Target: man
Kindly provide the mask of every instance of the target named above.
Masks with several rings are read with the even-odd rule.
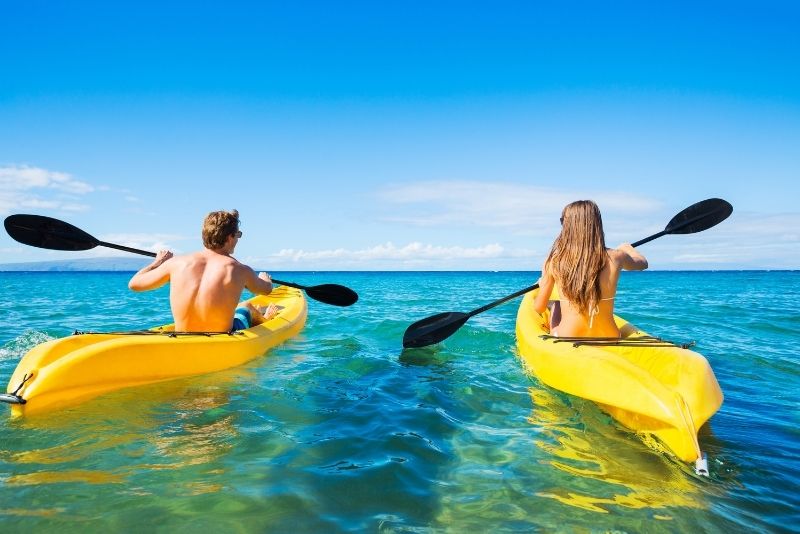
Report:
[[[272,290],[272,282],[268,274],[263,272],[256,275],[252,268],[237,261],[232,254],[242,234],[239,225],[239,215],[238,210],[210,212],[205,219],[202,231],[204,249],[191,254],[173,257],[172,251],[164,250],[159,251],[154,261],[135,274],[129,282],[129,288],[134,291],[144,291],[158,288],[170,281],[170,303],[176,331],[217,332],[244,329],[261,323],[273,317],[279,311],[273,304],[262,310],[247,302],[238,303],[245,287],[254,294],[269,294]]]

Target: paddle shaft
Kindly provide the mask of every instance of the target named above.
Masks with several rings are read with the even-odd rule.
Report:
[[[489,310],[506,302],[514,299],[538,288],[539,284],[537,283],[521,290],[495,301],[475,309],[466,314],[471,317]],[[633,243],[631,246],[635,247],[653,240],[669,233],[665,230]],[[695,221],[687,221],[687,225]]]
[[[98,240],[97,245],[124,251],[138,254],[152,257],[156,257],[158,255],[153,252],[128,247],[121,245],[99,241]]]
[[[470,317],[486,311],[538,288],[538,283],[532,286],[525,288],[503,298],[476,309],[468,313]],[[156,253],[112,243],[98,241],[97,245],[147,256],[155,257]],[[659,232],[632,244],[634,248],[658,238],[669,233],[666,229]],[[273,278],[273,282],[286,286],[305,290],[305,286],[288,282],[278,280]],[[675,228],[679,228],[690,224],[697,221],[700,217],[696,217]]]
[[[523,295],[538,288],[539,284],[537,283],[533,285],[518,291],[501,299],[485,305],[469,312],[468,312],[467,316],[471,317],[500,305],[508,301]]]
[[[476,315],[500,305],[510,300],[514,299],[538,288],[540,284],[536,283],[536,284],[520,290],[512,294],[478,308],[467,313],[469,317]],[[646,243],[671,232],[664,230],[636,242],[631,245],[633,248]],[[690,224],[695,221],[690,220],[680,227]]]
[[[478,308],[466,314],[471,317],[500,305],[508,301],[523,295],[538,288],[539,284],[537,283],[498,300]],[[631,244],[634,248],[670,233],[676,229],[684,227],[697,221],[703,217],[696,217],[685,222],[669,230],[664,230]]]
[[[635,242],[630,245],[635,248],[641,245],[649,242],[660,237],[669,233],[665,229],[659,232],[648,237]]]
[[[128,247],[121,245],[101,241],[97,241],[97,245],[147,256],[156,257],[156,253],[139,249]],[[272,282],[285,286],[301,289],[307,289],[305,286],[272,278]]]
[[[673,228],[663,230],[657,233],[631,244],[634,248],[667,234],[672,233],[676,230],[694,223],[706,216],[705,213],[688,220]],[[535,285],[519,291],[500,300],[477,309],[469,313],[470,316],[480,313],[524,294],[539,287],[537,283]],[[97,241],[97,245],[147,256],[155,257],[156,253],[112,243],[101,241]],[[304,286],[273,280],[282,285],[303,289]]]
[[[538,283],[466,313],[452,312],[434,315],[416,322],[409,326],[404,335],[403,341],[404,347],[421,347],[440,342],[450,336],[470,318],[529,292],[539,287]],[[695,233],[714,226],[729,216],[733,208],[729,203],[721,199],[714,198],[699,202],[687,208],[678,214],[670,221],[665,229],[641,240],[631,243],[634,248],[665,235],[679,233]],[[685,216],[687,220],[680,220]]]
[[[678,230],[695,223],[707,217],[709,213],[702,213],[679,224],[656,233],[633,243],[630,245],[635,248],[665,235],[671,234]],[[503,298],[478,308],[466,314],[470,317],[493,308],[506,302],[538,288],[538,283],[516,292]]]

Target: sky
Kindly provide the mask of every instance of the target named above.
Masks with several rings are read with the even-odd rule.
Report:
[[[182,254],[198,249],[203,217],[212,210],[239,209],[243,234],[234,256],[258,269],[273,270],[539,270],[558,232],[561,209],[572,200],[593,199],[601,207],[608,246],[636,241],[662,230],[674,215],[695,202],[717,196],[735,207],[731,218],[701,234],[665,236],[640,247],[654,269],[799,269],[800,263],[800,6],[797,2],[472,2],[466,1],[342,2],[89,2],[0,0],[0,216],[31,212],[65,220],[104,241],[151,250],[166,248]],[[30,248],[0,235],[0,263],[125,255],[106,248],[69,253]]]

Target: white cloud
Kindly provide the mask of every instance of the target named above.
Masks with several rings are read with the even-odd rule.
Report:
[[[84,194],[95,190],[92,186],[84,182],[73,179],[70,174],[52,171],[36,167],[24,166],[6,166],[0,168],[0,188],[7,190],[23,190],[35,188],[51,188],[74,194]]]
[[[5,214],[24,208],[44,210],[57,210],[74,212],[79,211],[86,211],[90,207],[77,201],[78,195],[83,195],[94,191],[94,187],[87,183],[76,179],[66,173],[51,171],[36,167],[12,165],[0,167],[0,214]]]
[[[682,239],[691,238],[692,244],[683,245],[683,252],[675,255],[674,261],[679,262],[705,263],[748,268],[797,269],[800,264],[800,214],[796,213],[770,214],[740,213],[734,212],[732,216],[718,226],[695,236],[680,237]]]
[[[387,260],[457,259],[492,258],[502,256],[504,252],[503,247],[497,244],[490,244],[485,246],[472,248],[456,246],[445,247],[415,242],[399,248],[390,242],[365,249],[355,250],[349,250],[341,248],[321,251],[307,251],[291,249],[284,249],[271,257],[275,259],[287,259],[295,262],[325,259],[340,259],[354,261]]]
[[[401,204],[406,215],[385,217],[385,221],[424,226],[452,225],[462,226],[467,225],[523,229],[540,227],[544,224],[551,227],[565,205],[577,199],[590,198],[597,202],[604,213],[638,215],[652,212],[660,207],[661,203],[648,197],[625,192],[588,192],[512,183],[445,180],[412,183],[385,188],[378,193],[378,199],[390,204]]]
[[[61,205],[57,202],[53,201],[40,200],[42,199],[27,197],[29,198],[21,198],[18,205],[25,208],[44,209],[57,209]]]
[[[533,255],[532,251],[525,249],[507,249],[496,243],[473,247],[455,246],[444,246],[414,242],[401,246],[388,242],[370,247],[354,250],[343,248],[312,251],[297,249],[284,249],[265,258],[247,258],[246,263],[253,265],[265,265],[272,269],[363,269],[483,269],[495,264],[506,264],[511,260],[523,259],[525,264],[529,263]]]

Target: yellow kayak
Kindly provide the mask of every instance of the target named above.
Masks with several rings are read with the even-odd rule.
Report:
[[[650,336],[618,316],[614,317],[622,336],[620,340],[604,338],[575,338],[561,339],[550,336],[547,317],[542,317],[534,310],[533,300],[538,290],[526,294],[519,308],[516,325],[518,352],[528,368],[545,384],[566,393],[594,401],[617,420],[630,429],[655,436],[681,460],[689,462],[703,459],[697,438],[697,430],[721,407],[723,395],[712,369],[704,356],[680,346]]]
[[[84,333],[43,343],[30,350],[20,361],[9,382],[3,401],[11,402],[12,416],[30,415],[47,412],[78,403],[114,390],[187,376],[212,372],[240,365],[263,354],[269,349],[297,334],[304,326],[307,314],[306,300],[301,290],[280,285],[270,294],[257,296],[250,300],[256,305],[274,304],[281,309],[276,316],[261,325],[232,333],[175,333],[173,324],[138,332],[116,333]]]

